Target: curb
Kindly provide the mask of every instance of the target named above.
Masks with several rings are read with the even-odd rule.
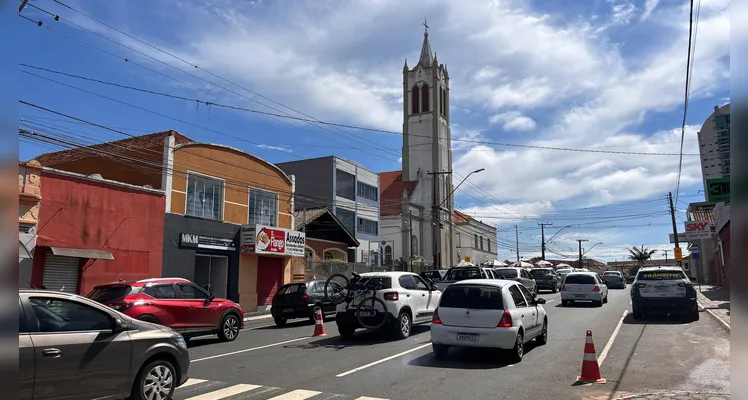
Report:
[[[700,310],[706,311],[709,315],[713,317],[729,334],[730,332],[730,324],[720,317],[713,311],[709,309],[706,309],[702,303],[698,300],[697,299],[697,304]]]
[[[721,399],[721,396],[728,396],[729,399],[730,393],[697,392],[675,391],[677,392],[659,392],[645,393],[633,395],[629,395],[621,397],[612,397],[613,400],[628,400],[639,399],[644,398],[650,396],[662,396],[671,397],[681,395],[688,395],[690,396],[697,395],[714,396]]]
[[[246,317],[242,320],[245,322],[253,321],[258,320],[268,319],[272,318],[272,315],[270,314],[266,314],[262,315],[254,316],[250,317]]]

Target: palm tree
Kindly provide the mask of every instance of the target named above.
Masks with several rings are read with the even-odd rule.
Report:
[[[639,267],[643,266],[645,261],[649,260],[656,250],[651,250],[646,247],[643,244],[640,248],[635,246],[629,249],[630,254],[628,258],[631,260],[638,261]]]

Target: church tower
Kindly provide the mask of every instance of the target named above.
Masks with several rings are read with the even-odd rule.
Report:
[[[425,30],[420,56],[414,67],[410,69],[406,59],[403,71],[403,118],[402,181],[417,181],[418,188],[411,199],[412,204],[430,212],[428,219],[431,229],[425,229],[422,240],[423,255],[432,255],[434,266],[449,267],[456,262],[453,254],[452,213],[454,201],[451,196],[447,199],[452,190],[452,167],[451,136],[449,104],[449,76],[446,66],[438,62],[437,55],[433,53],[429,40],[428,25],[424,23]]]

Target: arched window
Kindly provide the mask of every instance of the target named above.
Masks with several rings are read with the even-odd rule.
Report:
[[[420,112],[419,101],[419,89],[416,85],[412,88],[411,95],[411,104],[412,114],[417,114]]]
[[[332,252],[328,251],[325,251],[324,254],[324,261],[329,261],[335,259],[335,258]]]
[[[310,248],[306,248],[305,251],[305,257],[307,261],[310,261],[314,259],[314,251]]]
[[[428,85],[424,84],[422,88],[421,89],[421,104],[422,112],[428,112],[430,108],[429,101],[429,90]]]
[[[412,235],[411,238],[411,252],[413,256],[421,254],[419,252],[418,239],[416,235]]]
[[[440,93],[441,91],[440,102],[441,108],[441,112],[442,116],[446,117],[446,90],[443,88],[441,88]]]
[[[386,245],[384,251],[385,258],[384,262],[387,264],[388,264],[392,263],[392,259],[393,255],[392,252],[392,248],[390,245]]]

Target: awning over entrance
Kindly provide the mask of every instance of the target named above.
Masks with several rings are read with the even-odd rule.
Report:
[[[102,250],[76,249],[65,248],[55,247],[50,247],[50,249],[54,255],[82,258],[95,259],[114,260],[114,256],[110,252]]]
[[[19,259],[31,259],[33,258],[30,252],[22,240],[19,240]]]

